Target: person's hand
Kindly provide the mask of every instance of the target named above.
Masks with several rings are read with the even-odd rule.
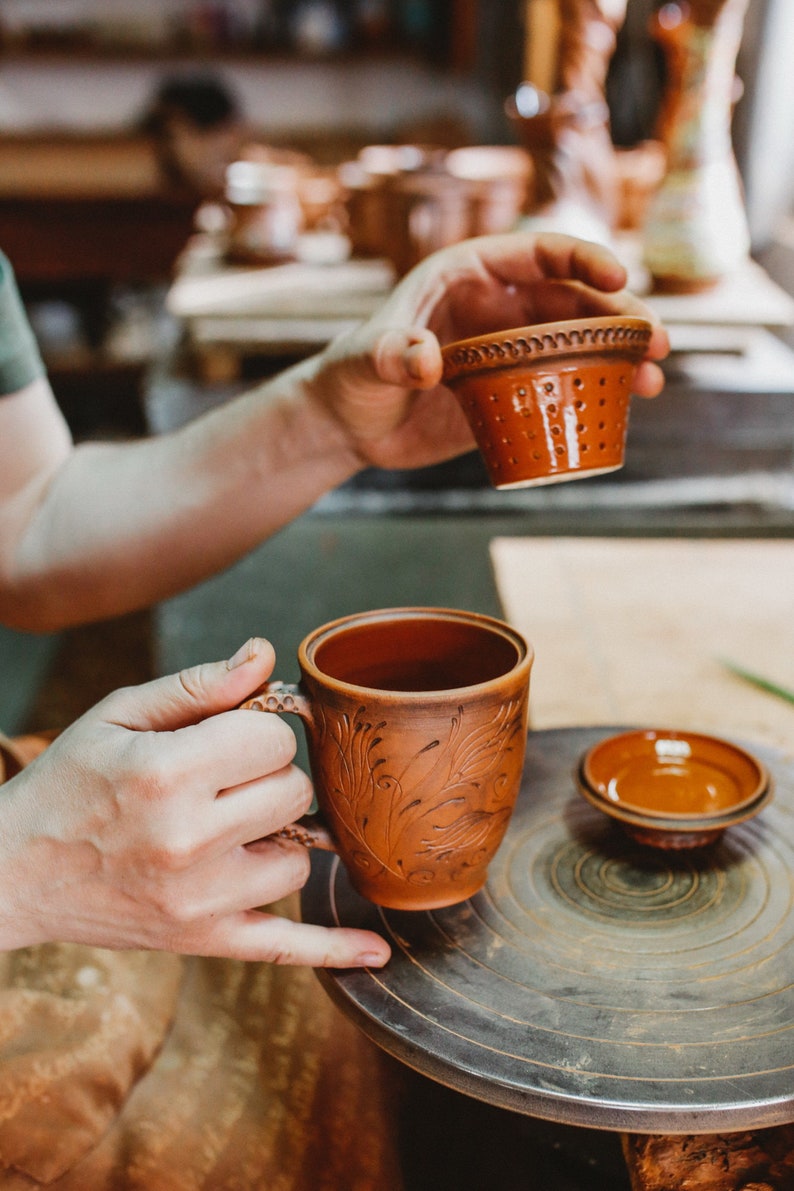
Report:
[[[302,887],[309,874],[309,856],[301,844],[265,838],[307,811],[312,800],[309,778],[294,765],[295,734],[280,718],[237,707],[269,678],[275,658],[270,644],[253,638],[228,662],[201,665],[144,685],[117,690],[69,727],[43,754],[3,787],[0,805],[0,949],[58,940],[115,948],[140,948],[317,966],[382,966],[391,954],[385,941],[372,932],[295,923],[258,909]]]
[[[442,371],[441,346],[452,341],[497,330],[570,318],[621,313],[647,318],[654,328],[647,355],[637,370],[633,392],[646,398],[659,394],[665,380],[657,363],[669,350],[668,339],[657,318],[642,301],[625,291],[626,272],[607,248],[560,234],[511,233],[466,241],[428,257],[401,281],[376,316],[336,341],[317,358],[311,392],[343,428],[365,467],[412,468],[439,462],[473,448],[473,437],[453,393],[440,383]]]

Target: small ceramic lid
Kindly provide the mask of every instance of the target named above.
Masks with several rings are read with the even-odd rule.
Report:
[[[726,740],[708,735],[665,729],[641,729],[606,738],[591,748],[581,759],[579,774],[584,793],[601,804],[601,809],[627,820],[653,820],[659,825],[728,824],[756,812],[770,790],[769,776],[763,764],[748,751]]]

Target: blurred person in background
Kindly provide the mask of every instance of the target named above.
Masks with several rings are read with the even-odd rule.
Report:
[[[202,199],[219,198],[223,193],[228,164],[236,160],[251,134],[238,99],[223,80],[213,73],[168,76],[162,80],[138,126],[151,140],[163,179],[169,187],[192,193]]]

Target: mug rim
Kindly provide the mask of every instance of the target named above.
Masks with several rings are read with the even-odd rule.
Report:
[[[488,614],[444,607],[407,605],[361,611],[339,617],[316,628],[304,637],[298,648],[298,662],[304,673],[324,683],[333,682],[335,688],[341,691],[379,696],[397,693],[402,701],[426,701],[429,697],[485,690],[508,677],[517,675],[524,669],[528,674],[534,660],[534,649],[523,634],[507,622]],[[493,678],[466,686],[415,691],[392,691],[388,688],[371,687],[339,679],[321,669],[313,660],[313,655],[321,643],[345,629],[360,624],[384,622],[394,618],[422,620],[459,621],[488,630],[506,639],[516,647],[518,656],[511,667]]]

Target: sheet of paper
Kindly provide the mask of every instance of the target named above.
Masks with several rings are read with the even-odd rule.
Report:
[[[794,541],[523,537],[494,539],[491,550],[496,579],[506,618],[527,636],[537,653],[531,683],[531,721],[534,728],[605,723],[687,728],[774,744],[789,751],[794,750],[794,705],[755,688],[729,672],[720,661],[723,657],[789,688],[794,688]]]

